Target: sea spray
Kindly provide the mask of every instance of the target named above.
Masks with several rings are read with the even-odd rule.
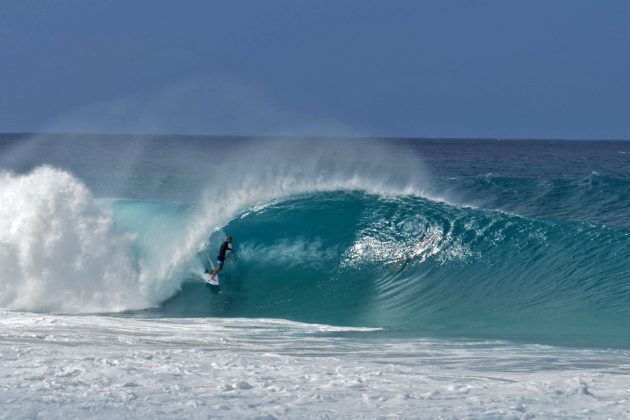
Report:
[[[131,237],[116,233],[110,216],[97,207],[89,190],[79,181],[66,172],[45,166],[25,175],[18,175],[5,172],[0,175],[0,265],[0,307],[20,310],[78,312],[115,311],[124,309],[146,307],[149,303],[141,293],[142,286],[138,282],[138,270],[130,251]]]

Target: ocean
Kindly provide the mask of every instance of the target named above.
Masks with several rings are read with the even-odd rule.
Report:
[[[0,418],[477,418],[630,418],[630,142],[550,140],[300,138],[112,135],[4,135],[0,135],[0,372]],[[219,290],[203,283],[201,277],[227,234],[234,236],[233,251],[221,273]]]

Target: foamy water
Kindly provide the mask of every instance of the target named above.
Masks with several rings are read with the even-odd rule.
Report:
[[[0,174],[0,268],[0,307],[21,310],[82,312],[112,311],[148,306],[147,299],[142,295],[131,249],[131,237],[115,232],[111,217],[95,204],[92,195],[85,185],[64,171],[44,166],[26,175]]]
[[[619,418],[630,416],[630,352],[619,350],[575,350],[544,346],[485,341],[377,338],[379,331],[264,319],[133,319],[96,316],[53,316],[3,312],[1,317],[0,376],[2,418],[233,418],[237,417],[284,418],[355,418],[380,416],[419,418],[499,417],[503,418],[560,417]]]

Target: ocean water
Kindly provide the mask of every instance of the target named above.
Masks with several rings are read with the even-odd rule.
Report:
[[[630,417],[630,141],[583,141],[261,138],[172,136],[2,135],[0,139],[0,361],[1,418],[197,418],[402,417],[425,418]],[[233,235],[235,252],[221,273],[220,290],[203,285],[200,276],[227,234]]]

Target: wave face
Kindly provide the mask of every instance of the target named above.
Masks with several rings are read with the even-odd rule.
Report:
[[[509,215],[502,212],[464,208],[415,197],[384,198],[359,192],[309,194],[246,213],[228,223],[224,230],[236,238],[236,261],[229,261],[223,274],[221,293],[215,294],[195,282],[185,285],[181,293],[159,308],[162,313],[179,316],[221,316],[274,317],[313,322],[378,327],[403,331],[420,331],[439,335],[581,342],[605,341],[627,343],[630,309],[627,304],[630,294],[630,230],[580,222],[550,222]],[[201,264],[206,255],[213,257],[223,233],[216,234],[212,246],[200,253]]]
[[[182,316],[271,317],[310,322],[381,328],[401,334],[490,338],[571,344],[630,347],[630,308],[630,148],[626,142],[554,142],[303,140],[188,138],[131,138],[111,136],[84,139],[52,137],[0,139],[0,267],[0,306],[7,309],[46,312],[117,312],[137,316]],[[221,274],[222,285],[219,294],[201,283],[199,276],[227,233],[234,235],[237,260],[230,260]]]

